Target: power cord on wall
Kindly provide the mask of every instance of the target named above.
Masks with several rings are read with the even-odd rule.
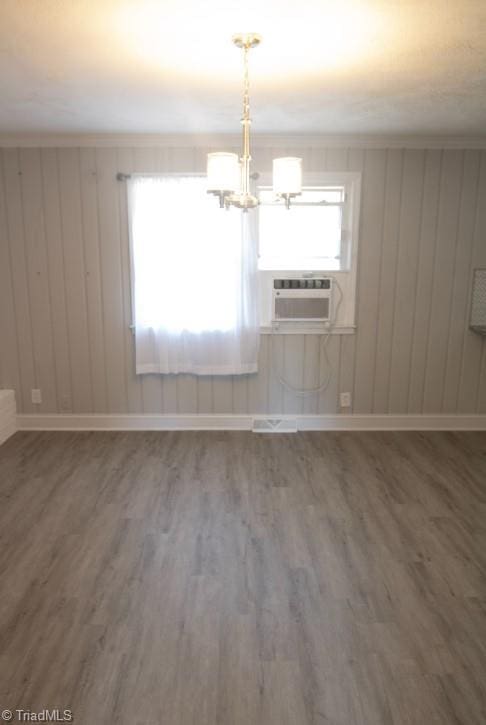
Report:
[[[281,374],[278,369],[275,361],[274,348],[274,336],[278,334],[278,323],[272,322],[272,331],[270,337],[270,349],[271,367],[278,382],[285,388],[296,395],[304,396],[317,394],[326,390],[332,377],[333,370],[330,361],[327,349],[328,343],[337,320],[339,311],[343,298],[343,292],[336,278],[331,276],[331,278],[339,291],[339,299],[333,314],[333,319],[327,325],[326,333],[321,336],[319,352],[320,351],[319,359],[323,353],[327,372],[324,379],[318,386],[311,388],[297,388],[287,381]]]

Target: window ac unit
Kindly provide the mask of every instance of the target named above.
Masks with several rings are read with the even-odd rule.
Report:
[[[298,278],[285,278],[273,279],[272,312],[272,318],[274,322],[296,321],[311,322],[330,322],[331,316],[332,278],[312,278],[300,277]]]

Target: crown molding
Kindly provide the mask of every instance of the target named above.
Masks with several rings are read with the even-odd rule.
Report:
[[[240,135],[232,134],[123,134],[117,133],[95,134],[0,134],[0,147],[143,147],[202,148],[239,147],[241,140]],[[419,149],[486,149],[486,136],[420,135],[363,134],[350,135],[306,134],[253,134],[251,143],[254,148],[263,147],[286,148],[291,147],[306,148],[328,148],[332,147],[347,148],[396,148]]]

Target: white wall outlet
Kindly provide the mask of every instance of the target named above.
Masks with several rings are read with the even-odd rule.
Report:
[[[41,390],[39,389],[32,389],[31,392],[31,399],[33,404],[41,404],[42,402],[42,397]]]
[[[351,393],[349,392],[344,392],[340,393],[340,407],[342,408],[346,408],[351,407],[352,402],[351,397]]]

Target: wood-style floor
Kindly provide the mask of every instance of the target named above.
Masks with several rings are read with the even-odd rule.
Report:
[[[486,433],[310,433],[290,435],[257,435],[250,433],[133,433],[18,433],[0,448],[0,668],[0,709],[71,709],[77,725],[486,725]]]

